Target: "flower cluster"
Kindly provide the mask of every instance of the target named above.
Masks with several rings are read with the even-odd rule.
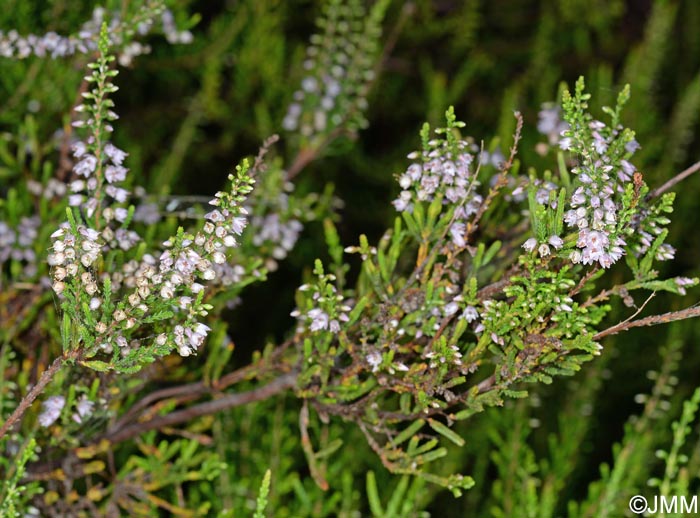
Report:
[[[107,20],[112,44],[120,48],[119,61],[121,65],[128,66],[135,57],[150,52],[150,47],[139,42],[125,39],[128,26],[135,25],[139,35],[144,36],[150,32],[159,13],[161,14],[162,30],[168,42],[172,44],[187,44],[192,42],[192,34],[188,31],[178,31],[174,23],[174,18],[171,11],[164,9],[161,2],[154,1],[142,8],[133,20],[123,23],[118,12],[108,14],[104,8],[100,7],[95,8],[90,19],[83,23],[75,35],[63,36],[52,31],[42,35],[31,34],[24,37],[14,30],[6,32],[0,31],[0,56],[10,58],[25,59],[30,56],[60,58],[77,54],[88,54],[97,50],[97,42],[101,25]]]
[[[61,396],[51,396],[42,403],[42,411],[39,415],[38,419],[41,426],[47,427],[53,424],[59,417],[65,405],[65,397]]]
[[[272,244],[272,258],[277,261],[284,259],[287,255],[294,247],[303,228],[303,224],[298,219],[291,219],[283,221],[278,213],[273,213],[262,217],[257,215],[251,219],[251,227],[256,230],[253,235],[253,245],[260,246],[267,242]],[[276,269],[276,262],[270,262],[267,263],[268,269]]]
[[[329,113],[333,112],[336,107],[337,98],[341,92],[341,81],[345,72],[341,65],[336,65],[329,69],[331,73],[322,75],[320,80],[310,76],[304,78],[301,83],[301,89],[296,91],[293,96],[294,100],[289,106],[287,112],[281,124],[285,130],[292,131],[299,129],[303,136],[308,136],[324,132],[328,126]],[[314,110],[312,119],[308,123],[300,125],[300,118],[303,112],[303,104],[307,96],[320,97],[319,106]],[[329,116],[333,126],[339,125],[342,121],[342,116],[336,113]]]
[[[161,24],[163,33],[165,36],[167,41],[172,44],[190,44],[193,40],[193,36],[191,32],[187,30],[178,31],[172,11],[165,9],[161,15]],[[145,31],[141,33],[145,34]]]
[[[665,232],[664,226],[670,223],[670,219],[662,214],[664,202],[659,206],[642,209],[634,216],[632,221],[635,228],[637,229],[635,235],[636,239],[633,244],[632,250],[636,256],[640,256],[646,253],[652,247],[655,240]],[[675,256],[675,248],[671,245],[667,243],[661,243],[656,250],[655,257],[658,261],[672,260]]]
[[[88,217],[92,217],[100,206],[102,194],[112,199],[107,202],[108,207],[101,213],[107,223],[113,220],[122,224],[127,218],[128,210],[123,206],[116,207],[116,203],[126,204],[130,192],[118,185],[126,180],[128,169],[123,166],[123,162],[127,154],[108,141],[103,147],[98,145],[94,136],[90,136],[87,140],[87,144],[81,141],[74,144],[72,148],[76,161],[73,167],[73,171],[77,179],[71,182],[70,189],[72,193],[69,197],[69,205],[82,207]],[[108,183],[102,188],[103,179]],[[95,154],[101,155],[99,161]],[[115,113],[112,118],[117,118]]]
[[[70,225],[66,223],[51,235],[53,241],[52,250],[47,259],[48,263],[52,268],[53,288],[56,293],[60,295],[65,290],[67,281],[78,277],[81,272],[80,279],[87,293],[92,296],[98,291],[96,281],[89,270],[101,255],[103,243],[100,233],[96,230],[82,225],[77,226],[77,232],[73,232]]]
[[[530,238],[521,246],[528,252],[532,252],[536,249],[540,257],[546,257],[552,254],[552,248],[558,250],[562,248],[564,244],[563,239],[557,235],[552,235],[547,238],[546,242],[540,242],[535,238]]]
[[[306,138],[325,134],[334,128],[344,125],[352,131],[365,126],[366,122],[362,116],[367,107],[366,97],[371,83],[375,77],[373,66],[378,47],[377,40],[381,32],[381,22],[386,6],[379,3],[369,14],[359,0],[352,0],[346,3],[328,2],[323,18],[319,22],[319,28],[325,33],[312,36],[303,65],[308,74],[301,80],[301,88],[293,94],[293,99],[282,122],[283,128],[288,131],[298,131]]]
[[[307,329],[312,332],[327,331],[334,333],[340,332],[342,322],[348,322],[349,318],[348,313],[352,308],[347,303],[343,295],[331,284],[326,281],[335,281],[335,275],[326,275],[324,281],[319,285],[313,286],[309,284],[304,284],[299,287],[299,291],[306,292],[314,288],[311,299],[317,305],[306,311],[294,310],[291,315],[299,320],[300,325],[297,329],[298,332],[303,332]]]
[[[42,427],[49,427],[58,420],[66,404],[66,398],[62,396],[51,396],[42,403],[42,410],[38,417],[38,421]],[[78,424],[82,424],[84,419],[93,414],[95,402],[91,400],[84,394],[75,405],[75,411],[70,418]]]
[[[12,228],[8,223],[0,220],[0,266],[9,260],[20,261],[24,263],[23,274],[26,277],[30,277],[36,274],[37,270],[36,261],[36,254],[34,250],[34,243],[37,238],[39,227],[41,223],[39,216],[34,216],[28,217],[26,216],[21,218],[16,228]]]
[[[557,193],[559,186],[550,179],[541,179],[539,178],[531,179],[521,175],[515,181],[516,185],[510,193],[506,195],[506,199],[510,201],[511,199],[516,202],[521,202],[527,199],[528,190],[531,186],[535,186],[535,200],[537,204],[557,209],[557,198],[551,199],[551,193]]]
[[[568,140],[562,134],[570,128],[569,124],[561,118],[561,107],[553,103],[544,103],[538,115],[537,131],[546,136],[550,145],[559,145],[566,149]]]
[[[397,199],[392,202],[398,212],[412,212],[414,203],[431,202],[438,195],[442,196],[443,204],[452,204],[457,206],[454,215],[454,221],[450,228],[450,235],[453,243],[459,247],[465,246],[466,225],[469,217],[476,214],[484,198],[474,191],[480,185],[471,169],[475,156],[467,151],[471,148],[468,142],[462,141],[451,143],[445,140],[431,140],[423,153],[411,152],[407,158],[414,160],[421,158],[421,163],[413,162],[399,178],[399,184],[402,189]]]
[[[46,199],[60,198],[64,197],[67,191],[66,184],[54,178],[49,178],[45,185],[35,180],[29,180],[27,183],[27,188],[29,192],[38,197],[40,196]]]
[[[624,253],[625,240],[619,235],[618,203],[615,198],[616,194],[624,189],[623,184],[632,180],[629,171],[633,166],[626,160],[617,160],[607,154],[611,146],[618,144],[622,127],[608,128],[602,121],[592,120],[587,125],[592,149],[585,155],[582,163],[572,169],[580,184],[571,194],[570,207],[563,218],[568,226],[578,229],[577,249],[571,252],[570,259],[575,263],[592,264],[596,262],[606,269],[620,259]],[[624,148],[628,158],[638,147],[637,142],[632,139],[625,142]],[[570,131],[570,138],[580,139],[584,138]]]
[[[68,221],[52,234],[52,251],[48,258],[55,293],[61,297],[63,310],[90,332],[80,336],[90,358],[100,352],[109,354],[117,348],[120,354],[112,356],[112,364],[92,360],[88,364],[100,369],[114,368],[133,369],[174,348],[184,357],[195,353],[205,340],[210,328],[200,320],[211,307],[203,302],[204,285],[226,275],[234,278],[243,274],[227,263],[227,252],[238,245],[238,239],[247,223],[243,204],[254,182],[247,173],[247,163],[237,168],[237,174],[228,176],[232,184],[231,192],[220,192],[209,202],[214,208],[204,216],[205,223],[192,235],[182,229],[163,243],[163,249],[133,253],[133,246],[142,239],[129,225],[133,209],[124,208],[129,192],[119,186],[126,178],[128,170],[123,164],[128,155],[105,138],[112,130],[109,123],[116,119],[108,94],[117,89],[109,81],[115,74],[108,65],[106,29],[102,30],[100,45],[100,57],[90,78],[95,88],[85,97],[90,101],[77,110],[86,116],[74,126],[90,128],[90,137],[73,145],[75,179],[71,184],[72,194],[69,199]],[[115,257],[125,258],[115,264]]]

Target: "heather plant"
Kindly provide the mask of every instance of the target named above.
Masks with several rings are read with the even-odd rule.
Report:
[[[145,36],[159,24],[168,44],[195,44],[183,5],[148,1],[100,9],[72,36],[0,33],[0,52],[6,59],[60,59],[84,67],[77,96],[59,134],[48,139],[34,117],[19,118],[0,150],[5,178],[0,226],[0,282],[8,309],[0,312],[1,513],[8,516],[239,516],[417,516],[446,489],[468,511],[497,516],[616,515],[647,482],[662,494],[688,493],[694,487],[700,449],[684,455],[698,407],[698,390],[685,402],[678,421],[671,425],[669,403],[681,359],[678,339],[663,348],[661,367],[648,374],[654,385],[640,416],[630,421],[612,459],[582,498],[564,494],[588,432],[590,409],[611,356],[604,353],[611,337],[635,328],[690,319],[700,315],[697,305],[648,314],[655,294],[684,295],[699,283],[695,278],[666,274],[662,264],[678,254],[669,241],[675,185],[700,168],[697,163],[661,185],[650,184],[635,163],[645,144],[625,123],[625,106],[635,97],[629,86],[621,88],[613,106],[593,110],[582,78],[561,90],[561,102],[544,105],[537,122],[513,112],[509,133],[491,141],[473,138],[451,107],[436,128],[425,122],[399,168],[380,172],[395,177],[398,195],[387,201],[394,221],[375,239],[363,234],[353,243],[341,237],[342,202],[329,186],[310,191],[304,177],[310,165],[344,151],[368,124],[368,97],[393,42],[382,47],[382,27],[390,2],[328,1],[302,58],[298,85],[290,85],[286,103],[257,152],[234,165],[226,186],[211,196],[169,193],[183,158],[175,153],[155,166],[154,183],[147,184],[139,147],[122,146],[116,92],[130,86],[122,77],[149,48]],[[245,308],[249,291],[267,283],[299,249],[303,229],[316,223],[324,238],[292,289],[291,328],[246,359],[240,357],[237,328],[228,319]],[[185,149],[193,142],[191,124],[220,110],[217,60],[206,65],[205,80],[174,140]],[[555,382],[567,387],[544,453],[529,441],[541,423],[537,403]],[[522,158],[523,137],[532,126],[541,133],[536,164]],[[490,467],[495,474],[490,487],[484,483]],[[411,12],[399,12],[399,29]],[[660,464],[649,465],[656,449]]]

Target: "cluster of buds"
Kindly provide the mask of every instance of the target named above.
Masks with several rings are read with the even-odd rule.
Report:
[[[65,290],[67,282],[73,278],[77,278],[80,272],[90,276],[89,280],[81,276],[81,280],[90,296],[97,292],[97,286],[87,270],[91,269],[101,255],[103,243],[99,232],[84,225],[77,226],[77,232],[73,232],[70,225],[66,223],[51,235],[53,241],[52,251],[47,260],[52,269],[53,290],[59,295]]]

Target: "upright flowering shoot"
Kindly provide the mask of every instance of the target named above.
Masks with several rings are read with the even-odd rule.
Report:
[[[379,50],[379,38],[381,34],[381,21],[390,2],[383,0],[377,1],[369,11],[361,0],[344,1],[332,0],[326,4],[324,14],[318,21],[320,33],[312,36],[303,65],[305,74],[282,123],[285,130],[299,132],[303,141],[314,147],[318,146],[335,131],[342,130],[352,133],[365,127],[367,123],[363,114],[367,107],[367,95],[375,76],[374,66]]]
[[[52,270],[53,290],[61,299],[61,308],[64,313],[63,335],[64,349],[78,350],[81,363],[98,370],[132,371],[174,349],[183,357],[196,353],[204,342],[210,328],[202,321],[212,307],[205,300],[205,284],[216,281],[222,271],[219,266],[227,263],[230,250],[238,245],[238,239],[247,224],[244,204],[254,182],[249,175],[247,161],[237,168],[236,174],[228,176],[232,186],[228,192],[219,192],[210,203],[214,209],[206,214],[201,228],[191,233],[179,228],[176,234],[163,243],[163,249],[148,250],[133,246],[142,241],[140,234],[130,228],[134,208],[128,205],[130,193],[119,185],[126,180],[127,170],[124,164],[128,155],[108,140],[116,115],[108,95],[117,89],[110,81],[117,73],[108,66],[114,60],[108,54],[109,40],[104,26],[99,43],[100,54],[97,62],[91,65],[92,74],[86,78],[94,88],[84,95],[86,103],[77,110],[85,117],[74,126],[88,128],[88,137],[73,146],[75,180],[71,184],[72,192],[67,210],[68,221],[52,234],[53,244],[48,260]]]
[[[569,201],[569,209],[565,215],[565,223],[578,232],[576,247],[570,254],[571,262],[587,264],[597,263],[606,269],[623,257],[626,242],[624,237],[629,231],[629,219],[622,215],[636,200],[630,198],[632,183],[631,167],[628,161],[638,147],[632,131],[623,127],[620,122],[621,111],[629,96],[629,86],[620,92],[616,108],[607,110],[611,117],[610,125],[594,119],[586,111],[589,94],[585,94],[583,80],[578,80],[573,97],[565,90],[563,101],[565,118],[569,126],[563,133],[565,138],[564,147],[577,154],[579,162],[571,171],[575,176],[575,187]]]
[[[477,213],[483,201],[483,197],[475,191],[479,185],[477,178],[478,170],[471,144],[457,137],[456,132],[465,125],[456,119],[453,109],[447,111],[447,126],[436,130],[437,138],[430,138],[430,127],[426,124],[421,131],[423,150],[409,153],[408,158],[416,161],[409,165],[406,171],[398,177],[402,190],[393,204],[398,211],[402,212],[410,227],[416,228],[434,223],[436,215],[445,213],[450,223],[448,227],[451,241],[457,247],[462,248],[466,245],[465,238],[469,219]],[[431,203],[431,208],[426,212],[422,203]]]

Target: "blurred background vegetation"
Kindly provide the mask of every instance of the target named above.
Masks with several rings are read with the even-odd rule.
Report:
[[[449,104],[467,124],[466,132],[492,150],[509,141],[514,128],[513,110],[521,110],[526,122],[519,155],[524,166],[540,169],[545,163],[534,147],[545,139],[536,132],[537,114],[543,103],[557,101],[561,82],[570,83],[583,74],[597,109],[612,104],[625,82],[632,86],[632,97],[623,118],[642,146],[634,162],[653,189],[700,158],[700,2],[661,0],[393,0],[383,23],[384,60],[369,97],[368,126],[353,139],[338,140],[296,178],[299,192],[321,191],[330,182],[341,201],[339,228],[344,243],[355,243],[360,232],[375,240],[395,218],[390,202],[398,191],[394,176],[406,167],[406,154],[418,146],[417,131],[424,120],[438,125]],[[241,509],[237,516],[246,516],[266,468],[272,468],[269,516],[353,516],[352,509],[364,516],[418,516],[423,509],[435,516],[530,516],[533,494],[539,495],[535,516],[598,516],[595,505],[603,498],[593,482],[601,478],[600,463],[621,463],[612,445],[623,440],[630,416],[641,415],[627,430],[630,454],[620,480],[601,479],[613,493],[643,483],[660,467],[652,452],[671,441],[670,421],[677,418],[681,401],[698,385],[700,326],[689,321],[608,338],[603,355],[573,379],[558,379],[550,387],[533,388],[536,397],[478,415],[459,430],[468,443],[445,458],[443,468],[473,475],[478,485],[460,499],[421,482],[389,476],[356,430],[333,422],[326,430],[326,442],[339,436],[346,444],[327,461],[330,490],[323,492],[311,481],[299,441],[297,400],[282,397],[218,415],[211,425],[214,449],[228,465],[214,481],[185,488],[192,508],[208,501],[217,509]],[[196,39],[188,46],[171,46],[155,35],[149,43],[154,50],[120,73],[115,101],[121,117],[114,141],[130,153],[129,167],[153,193],[208,194],[217,190],[239,157],[255,154],[261,141],[275,132],[282,135],[276,151],[289,163],[293,157],[280,124],[303,74],[302,59],[323,3],[319,0],[180,0],[169,2],[179,26],[190,27]],[[292,325],[293,291],[315,257],[325,254],[321,224],[308,226],[294,252],[266,282],[243,293],[245,304],[231,314],[230,334],[237,346],[232,361],[241,366],[267,342],[277,343]],[[0,64],[0,124],[8,130],[19,120],[30,121],[38,138],[46,140],[65,123],[83,73],[78,59],[72,69],[52,60],[27,60]],[[23,33],[72,32],[91,14],[96,2],[4,0],[0,24]],[[700,245],[697,218],[700,174],[680,183],[669,242],[679,249],[675,261],[665,263],[670,275],[699,275]],[[691,305],[698,295],[691,292],[684,300],[660,295],[649,303],[650,311],[662,312]],[[700,448],[695,449],[689,469],[700,467]],[[106,2],[117,10],[130,0]],[[652,410],[638,404],[656,397]],[[646,373],[665,369],[666,377]]]

